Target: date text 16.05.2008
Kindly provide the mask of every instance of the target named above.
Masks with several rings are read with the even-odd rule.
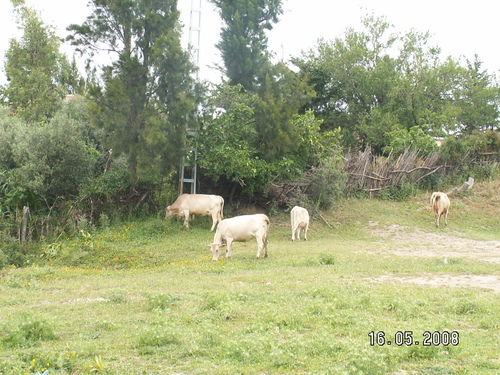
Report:
[[[380,346],[389,345],[401,346],[403,345],[410,346],[416,345],[427,346],[446,346],[450,345],[455,346],[459,345],[460,341],[459,333],[456,331],[448,332],[450,331],[426,331],[419,335],[415,335],[413,331],[398,331],[392,336],[387,334],[383,331],[372,331],[368,334],[371,347],[376,345]]]

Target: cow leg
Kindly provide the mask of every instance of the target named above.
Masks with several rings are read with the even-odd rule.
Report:
[[[227,259],[231,258],[232,254],[232,245],[233,239],[226,239],[226,259]]]
[[[260,257],[260,254],[263,247],[264,246],[262,238],[261,240],[257,239],[258,247],[256,258],[257,259],[261,258]]]
[[[436,228],[439,228],[440,216],[440,215],[438,212],[436,215]]]
[[[268,255],[267,242],[268,244],[267,238],[263,238],[261,239],[257,239],[258,247],[256,258],[257,259],[261,258],[260,257],[260,254],[263,248],[265,250],[264,257],[267,257]]]
[[[446,226],[448,226],[448,222],[447,218],[448,214],[448,210],[447,209],[444,213],[445,218],[445,222]]]
[[[210,231],[211,232],[213,231],[216,226],[218,221],[217,214],[213,214],[211,215],[213,223],[211,228]]]
[[[184,217],[184,224],[183,222],[184,228],[188,229],[189,227],[188,223],[189,219],[189,211],[187,212],[183,212],[181,215],[181,217]]]
[[[307,236],[308,226],[307,224],[304,228],[304,240],[308,241],[307,240]]]

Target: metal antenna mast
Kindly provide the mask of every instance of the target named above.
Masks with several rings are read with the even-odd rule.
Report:
[[[196,67],[195,79],[199,82],[200,52],[201,28],[201,10],[202,0],[191,0],[190,24],[189,29],[189,48],[191,48],[194,53],[194,60]],[[190,151],[193,156],[193,163],[186,163],[184,156],[181,164],[179,176],[179,195],[184,192],[184,184],[190,184],[190,190],[191,194],[196,194],[197,190],[197,143]],[[197,137],[197,130],[187,130],[187,137]]]

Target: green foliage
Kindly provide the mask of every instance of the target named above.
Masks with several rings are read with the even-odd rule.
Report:
[[[221,177],[240,185],[245,193],[252,194],[258,186],[260,192],[266,192],[271,180],[278,176],[283,179],[289,179],[301,174],[303,170],[317,161],[327,146],[323,144],[328,137],[322,138],[319,133],[320,123],[311,111],[301,115],[296,114],[298,107],[288,113],[274,116],[270,115],[269,119],[270,123],[264,124],[262,111],[259,116],[255,114],[265,108],[272,110],[271,106],[264,105],[256,94],[245,93],[241,86],[231,86],[226,84],[221,86],[214,93],[211,105],[213,112],[206,118],[204,127],[200,132],[198,139],[199,155],[199,164],[204,174],[217,182]]]
[[[269,165],[260,157],[256,147],[258,138],[253,121],[253,111],[251,104],[255,97],[241,92],[241,86],[233,86],[223,85],[215,95],[214,109],[216,113],[212,120],[207,121],[199,136],[199,164],[204,174],[217,181],[221,176],[244,187],[247,192],[252,193],[256,184],[265,184],[269,174]]]
[[[320,161],[319,165],[313,169],[310,178],[310,184],[307,190],[309,198],[322,209],[330,209],[334,202],[345,196],[345,184],[347,176],[343,170],[344,165],[342,157],[339,150],[337,149]]]
[[[152,310],[165,310],[172,307],[178,299],[177,297],[169,293],[164,293],[162,294],[154,294],[156,295],[151,294],[147,296],[147,300],[149,309]]]
[[[8,258],[4,251],[0,250],[0,270],[4,268],[8,265]]]
[[[115,155],[126,154],[129,168],[133,176],[149,182],[157,181],[177,167],[185,152],[184,139],[187,126],[193,125],[198,101],[198,90],[191,75],[194,69],[189,59],[189,54],[181,49],[180,38],[179,12],[174,1],[115,1],[105,2],[93,0],[93,12],[82,25],[70,25],[69,30],[73,33],[67,39],[78,46],[92,58],[93,54],[104,46],[115,53],[113,64],[103,68],[102,85],[97,82],[89,91],[94,103],[91,111],[94,123],[103,131],[105,147],[114,149]]]
[[[217,45],[223,59],[225,71],[231,85],[241,85],[247,90],[254,90],[259,79],[263,76],[262,72],[268,62],[267,41],[266,30],[271,30],[274,23],[278,22],[278,17],[283,13],[282,0],[239,0],[235,1],[211,0],[212,3],[218,7],[219,13],[225,25],[222,29],[220,41]]]
[[[36,12],[23,4],[19,4],[15,8],[23,34],[20,40],[12,39],[6,55],[5,73],[9,84],[2,90],[2,94],[19,117],[30,123],[44,122],[51,118],[60,105],[61,100],[69,91],[69,87],[63,76],[67,77],[66,81],[72,77],[76,80],[75,76],[77,72],[71,72],[67,58],[59,52],[60,42],[53,29],[43,23]]]
[[[254,104],[255,127],[258,133],[259,152],[264,159],[270,162],[274,162],[280,159],[289,157],[293,154],[303,145],[304,141],[301,137],[306,134],[298,126],[296,117],[300,109],[315,93],[304,78],[292,71],[281,62],[266,69],[263,81],[258,90],[258,99]],[[315,118],[311,112],[308,119]]]
[[[377,18],[370,14],[362,19],[365,28],[359,32],[349,28],[343,36],[332,41],[320,40],[315,48],[293,61],[315,86],[316,96],[306,107],[312,110],[322,120],[325,130],[341,126],[346,148],[364,148],[369,145],[378,152],[395,148],[403,148],[412,142],[422,143],[427,150],[431,145],[429,138],[446,134],[498,128],[499,98],[499,89],[493,75],[483,70],[477,56],[473,63],[469,62],[464,66],[449,56],[442,60],[440,48],[431,45],[429,33],[423,33],[413,30],[402,35],[394,34],[391,26],[384,17]]]
[[[0,206],[4,210],[29,205],[35,208],[47,205],[52,206],[58,198],[68,199],[78,194],[78,186],[93,175],[98,154],[88,137],[88,131],[81,119],[73,118],[67,110],[63,109],[54,116],[50,122],[42,126],[30,126],[11,117],[5,112],[0,113],[1,120],[0,139],[9,139],[11,143],[3,145],[5,153],[0,162],[0,173],[2,184],[0,192]]]
[[[59,338],[55,333],[52,327],[52,325],[43,320],[35,319],[29,315],[25,315],[20,317],[18,322],[15,325],[3,327],[3,331],[4,333],[1,339],[2,344],[9,347],[21,347],[32,346],[41,341],[49,341],[58,340]]]
[[[449,137],[444,140],[443,144],[439,150],[440,158],[445,162],[455,167],[448,178],[457,181],[461,181],[471,177],[477,180],[484,180],[494,178],[500,174],[499,161],[500,163],[500,134],[496,131],[489,130],[484,132],[474,132],[470,135],[466,135],[460,138],[454,137]]]
[[[425,133],[419,126],[415,126],[407,130],[397,126],[395,126],[387,135],[389,139],[389,144],[386,150],[386,153],[389,149],[399,155],[409,148],[419,150],[420,155],[429,155],[438,148],[435,140],[430,135]]]

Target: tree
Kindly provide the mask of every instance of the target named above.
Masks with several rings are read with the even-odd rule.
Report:
[[[193,121],[198,101],[194,80],[191,76],[195,66],[189,62],[189,54],[181,49],[180,38],[179,12],[175,0],[91,0],[93,12],[82,25],[72,25],[67,29],[73,33],[67,38],[91,58],[100,51],[106,51],[115,56],[113,63],[103,68],[102,83],[89,90],[94,100],[94,114],[97,125],[105,131],[107,136],[106,142],[115,152],[127,155],[130,170],[135,176],[143,178],[159,178],[178,166],[185,149],[184,140],[188,121]]]
[[[235,86],[224,83],[212,93],[207,115],[199,137],[199,164],[203,174],[216,181],[229,181],[233,192],[239,185],[244,193],[251,195],[257,191],[265,196],[269,188],[271,180],[278,178],[285,180],[298,176],[306,169],[317,162],[323,151],[322,137],[319,136],[320,123],[311,111],[301,115],[292,110],[288,125],[293,131],[293,144],[282,146],[277,143],[286,141],[279,137],[285,138],[285,130],[279,130],[278,135],[268,134],[269,139],[264,139],[260,128],[261,124],[256,120],[258,108],[255,103],[260,101],[258,94],[248,93],[239,85]],[[279,98],[286,107],[288,98],[284,96]],[[271,104],[267,104],[269,116],[273,117]],[[293,109],[301,105],[290,100]],[[282,90],[291,96],[292,91]],[[267,150],[267,148],[277,149],[279,151]],[[280,157],[274,157],[279,153]]]
[[[467,60],[467,66],[463,70],[462,80],[458,91],[455,98],[461,111],[458,117],[458,122],[461,126],[461,132],[469,135],[476,131],[495,130],[499,129],[500,113],[499,103],[500,101],[500,88],[494,84],[494,77],[490,75],[487,71],[482,70],[482,64],[476,54],[474,61]]]
[[[262,72],[268,60],[267,41],[266,30],[271,30],[274,23],[278,22],[278,17],[283,13],[282,0],[211,0],[219,9],[219,13],[225,25],[222,29],[220,41],[217,46],[221,53],[225,68],[225,73],[232,85],[240,84],[247,90],[254,90],[259,77],[263,76]]]
[[[32,9],[24,6],[23,2],[14,2],[15,9],[20,27],[23,31],[23,35],[20,40],[12,39],[6,55],[5,69],[8,84],[2,91],[14,111],[22,118],[31,123],[45,122],[55,113],[63,97],[70,92],[67,83],[63,78],[64,73],[68,77],[75,76],[76,72],[72,73],[65,68],[70,66],[66,57],[59,52],[60,43],[53,29],[43,23],[36,12]]]
[[[312,88],[304,78],[289,69],[281,62],[275,65],[271,65],[266,69],[264,77],[257,92],[258,96],[254,105],[256,127],[259,137],[259,154],[265,159],[271,162],[275,162],[288,157],[296,151],[301,145],[301,130],[294,121],[294,117],[298,114],[300,109],[315,95]]]
[[[54,116],[50,121],[42,126],[33,126],[18,118],[8,114],[7,108],[0,108],[0,149],[2,156],[0,160],[0,198],[0,210],[7,208],[20,208],[24,205],[28,205],[34,209],[46,206],[52,206],[59,197],[65,200],[73,198],[77,195],[80,185],[93,176],[98,155],[87,124],[84,104],[81,100],[65,104]]]
[[[423,33],[413,30],[400,36],[391,32],[392,26],[383,18],[376,18],[372,15],[363,19],[364,30],[360,31],[348,29],[343,37],[331,42],[320,40],[317,48],[304,54],[293,61],[315,86],[316,96],[305,108],[315,110],[316,115],[323,120],[323,129],[334,129],[341,126],[345,148],[363,148],[370,145],[376,152],[383,153],[397,137],[399,144],[402,139],[410,140],[415,137],[422,139],[470,129],[493,127],[498,125],[498,87],[494,85],[493,78],[481,70],[477,63],[465,68],[451,56],[442,60],[440,48],[432,45],[427,32]]]

